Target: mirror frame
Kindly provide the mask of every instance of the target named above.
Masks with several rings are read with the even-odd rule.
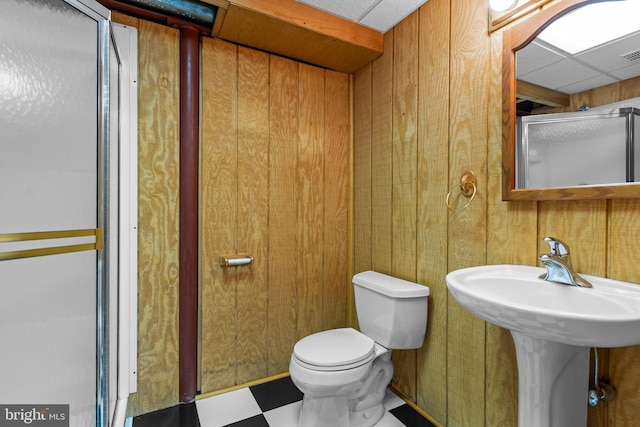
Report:
[[[640,198],[640,183],[628,183],[565,187],[516,189],[515,163],[516,104],[516,79],[515,64],[516,52],[522,48],[536,37],[541,31],[558,18],[571,11],[586,4],[599,2],[607,0],[561,0],[541,10],[524,21],[504,31],[503,35],[502,68],[502,121],[503,125],[502,134],[502,201],[531,200],[564,200],[589,199]]]
[[[520,4],[512,10],[505,12],[495,12],[490,9],[489,14],[489,31],[490,33],[507,25],[515,21],[528,14],[535,9],[543,6],[547,3],[554,0],[527,0],[525,1],[519,1]]]

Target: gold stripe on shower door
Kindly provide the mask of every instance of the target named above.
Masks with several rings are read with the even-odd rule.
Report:
[[[42,256],[83,251],[92,250],[98,250],[102,248],[102,229],[96,229],[71,230],[57,231],[35,232],[6,234],[0,234],[0,243],[55,239],[75,238],[80,237],[95,236],[95,242],[71,245],[53,246],[41,248],[28,249],[12,251],[0,252],[0,261]]]

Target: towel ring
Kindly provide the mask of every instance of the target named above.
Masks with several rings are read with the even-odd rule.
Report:
[[[445,199],[445,203],[448,209],[454,211],[459,211],[468,207],[473,200],[477,192],[477,180],[475,174],[471,171],[465,171],[460,178],[460,182],[453,187],[447,194]],[[461,206],[456,208],[451,206],[450,202],[450,198],[453,192],[459,188],[462,195],[468,198],[467,202]]]

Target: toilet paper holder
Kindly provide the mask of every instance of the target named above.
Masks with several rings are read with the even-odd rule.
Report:
[[[244,254],[236,254],[232,255],[220,255],[220,266],[223,267],[239,266],[252,264],[255,260],[250,255]]]

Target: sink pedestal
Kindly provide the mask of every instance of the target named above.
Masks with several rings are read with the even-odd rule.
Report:
[[[515,331],[511,331],[515,343],[519,377],[518,427],[578,427],[587,425],[587,404],[589,373],[589,347],[582,347],[558,343],[528,336]]]

